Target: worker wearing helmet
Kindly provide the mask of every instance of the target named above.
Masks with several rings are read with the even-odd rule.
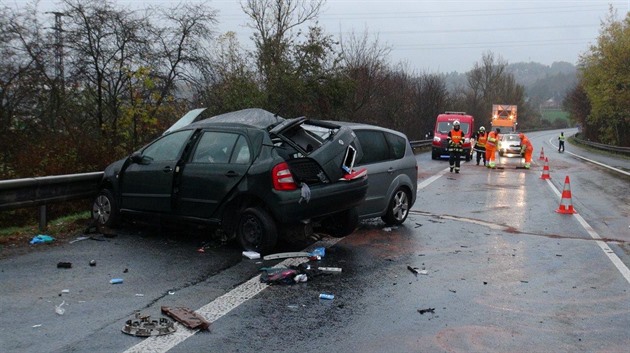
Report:
[[[449,132],[447,137],[449,149],[449,158],[450,172],[453,172],[454,169],[457,174],[460,170],[460,158],[462,151],[463,153],[464,134],[460,127],[460,123],[457,119],[453,123],[453,128]]]
[[[530,168],[533,151],[533,146],[530,141],[525,134],[521,133],[519,133],[519,137],[521,141],[521,154],[524,156],[525,160],[525,168],[528,169]]]
[[[486,143],[486,161],[488,162],[487,167],[490,168],[496,168],[496,162],[495,164],[496,154],[496,149],[499,139],[500,129],[496,127],[496,130],[488,132],[488,137]]]
[[[476,151],[476,164],[479,165],[482,158],[483,158],[483,165],[486,166],[486,149],[487,135],[485,131],[485,127],[481,126],[477,132],[474,137],[475,139],[474,151]]]

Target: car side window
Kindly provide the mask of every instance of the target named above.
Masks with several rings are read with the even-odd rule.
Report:
[[[392,159],[398,159],[403,158],[406,148],[407,144],[406,139],[402,137],[397,135],[385,132],[385,135],[391,149],[391,155]]]
[[[206,131],[200,138],[192,158],[192,162],[197,163],[228,163],[236,142],[240,135],[234,133],[211,131]]]
[[[249,146],[245,137],[241,135],[238,139],[235,146],[234,151],[231,158],[230,163],[239,164],[248,164],[250,161],[250,151]]]
[[[390,155],[388,144],[383,133],[379,131],[361,130],[355,130],[355,131],[363,152],[362,158],[355,163],[358,165],[364,165],[388,160]]]
[[[194,130],[184,130],[182,131],[178,131],[165,136],[153,143],[144,149],[142,154],[145,159],[156,161],[170,161],[177,160],[180,154],[193,131]]]

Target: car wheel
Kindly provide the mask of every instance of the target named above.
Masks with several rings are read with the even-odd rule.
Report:
[[[471,160],[471,156],[470,153],[466,153],[465,160],[466,162],[467,160],[467,162]]]
[[[410,197],[409,192],[402,188],[398,188],[394,194],[391,199],[385,215],[381,218],[385,223],[389,225],[397,225],[401,224],[405,221],[407,217],[409,212],[410,202],[411,198]]]
[[[273,250],[276,245],[278,236],[277,228],[273,219],[266,211],[258,208],[247,208],[242,213],[239,219],[237,230],[237,237],[241,245],[245,250],[254,251],[262,254],[266,254]]]
[[[324,221],[325,223],[324,228],[327,233],[333,237],[342,237],[346,236],[350,234],[355,230],[359,223],[358,212],[356,208],[353,208],[345,211],[340,212],[328,217]]]
[[[111,190],[103,188],[94,200],[92,207],[92,219],[100,226],[113,227],[117,225],[119,217],[119,211],[116,199],[115,199]]]

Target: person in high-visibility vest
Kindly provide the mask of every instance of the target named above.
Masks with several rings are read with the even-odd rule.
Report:
[[[496,130],[488,132],[488,137],[486,143],[486,159],[488,163],[487,166],[489,168],[496,168],[495,157],[496,159],[496,149],[499,139],[500,129],[496,127]]]
[[[520,132],[519,137],[521,141],[521,152],[525,159],[525,169],[529,169],[531,165],[532,156],[533,152],[533,146],[530,141],[525,134],[521,133]]]
[[[559,145],[558,148],[558,152],[564,152],[565,148],[565,137],[563,133],[564,132],[561,132],[559,137],[558,138]]]
[[[485,131],[485,127],[481,126],[478,131],[475,135],[475,140],[474,151],[476,151],[476,164],[479,165],[482,158],[483,160],[483,165],[486,166],[486,149],[487,135]]]
[[[454,169],[457,174],[460,170],[460,156],[463,151],[464,135],[463,131],[460,128],[460,123],[457,119],[453,123],[453,128],[449,131],[447,139],[448,140],[449,158],[450,172],[453,172]]]

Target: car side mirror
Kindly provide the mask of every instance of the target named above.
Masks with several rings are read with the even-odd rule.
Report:
[[[142,153],[138,151],[131,153],[130,159],[132,163],[142,163],[143,159]]]

